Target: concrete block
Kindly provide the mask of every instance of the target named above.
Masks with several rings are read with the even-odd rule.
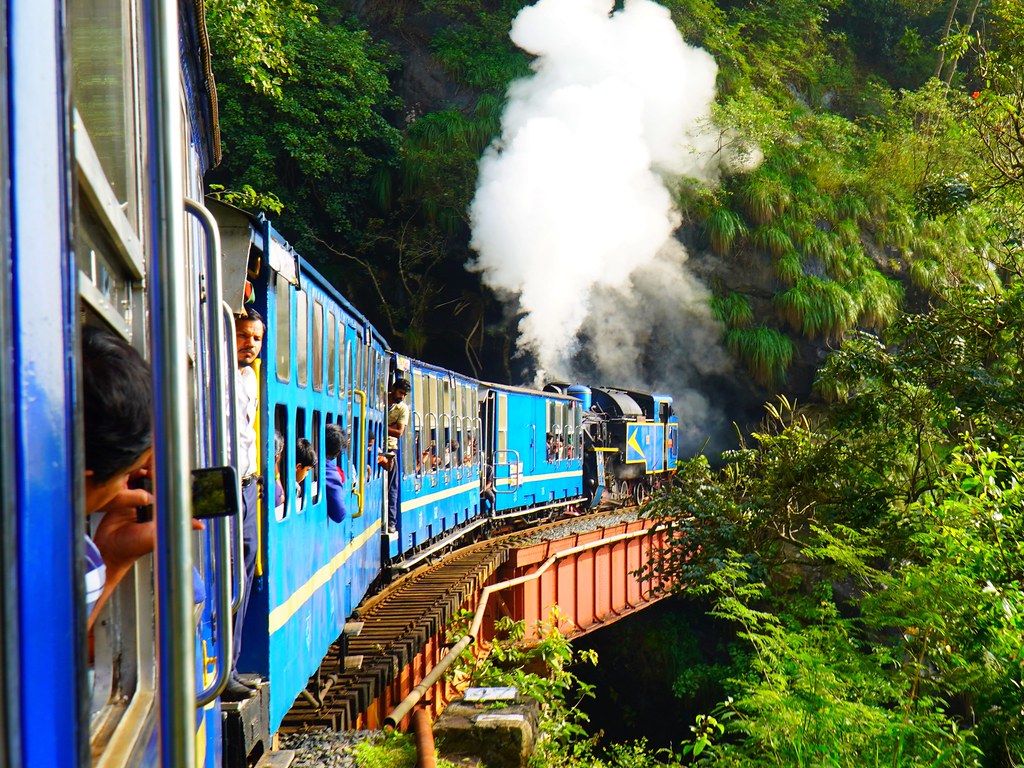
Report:
[[[482,702],[470,702],[460,699],[450,704],[437,720],[433,728],[435,739],[442,754],[479,757],[487,768],[525,768],[536,744],[539,706],[535,700],[518,696],[503,706]]]

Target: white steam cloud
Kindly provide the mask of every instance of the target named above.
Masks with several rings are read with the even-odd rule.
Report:
[[[672,236],[679,223],[669,186],[682,175],[706,179],[714,177],[713,154],[718,145],[709,123],[717,66],[709,54],[684,43],[666,8],[648,0],[626,0],[624,9],[613,13],[610,0],[542,0],[518,13],[510,37],[519,47],[536,56],[533,75],[511,85],[501,136],[481,160],[478,188],[471,209],[476,260],[471,265],[500,296],[518,298],[520,347],[532,353],[539,367],[548,377],[573,380],[583,373],[593,384],[656,389],[674,394],[681,417],[705,435],[725,422],[692,387],[703,374],[724,372],[730,363],[717,342],[721,332],[707,312],[707,291],[685,268],[686,254]]]

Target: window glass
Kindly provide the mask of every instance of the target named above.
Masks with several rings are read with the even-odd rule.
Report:
[[[68,5],[68,25],[73,65],[71,74],[75,104],[112,191],[126,209],[130,223],[138,231],[137,196],[135,180],[136,137],[138,133],[135,129],[136,97],[131,88],[133,64],[132,57],[133,44],[129,10],[131,5],[121,0],[72,0]]]
[[[322,430],[321,419],[321,415],[319,411],[314,410],[313,415],[311,436],[310,437],[317,460],[316,464],[309,473],[311,495],[314,503],[319,503],[322,499],[322,485],[319,481],[321,476],[320,467],[325,464],[325,459],[322,448],[323,445],[321,436]]]
[[[294,467],[294,461],[292,457],[293,448],[290,444],[287,407],[279,403],[274,410],[275,439],[274,484],[274,518],[279,522],[284,520],[288,514],[289,483],[286,481],[290,474],[286,471],[289,466]],[[277,454],[280,446],[280,455]]]
[[[351,352],[351,347],[350,342],[346,336],[346,326],[342,323],[339,327],[338,341],[340,350],[343,356],[339,363],[339,380],[338,384],[339,394],[343,397],[350,378],[349,371],[349,359]]]
[[[291,295],[290,284],[278,274],[275,278],[276,282],[276,323],[277,327],[275,345],[276,343],[276,362],[277,376],[281,381],[286,382],[290,380],[290,368],[291,358],[290,348],[291,326],[291,314],[290,307]]]
[[[299,481],[297,476],[298,468],[298,458],[296,452],[299,440],[307,438],[305,409],[300,408],[296,410],[295,443],[292,447],[292,462],[284,467],[287,480],[295,487],[296,501],[295,510],[300,513],[307,507],[311,482],[310,473],[307,473],[303,480]]]
[[[335,394],[336,376],[337,367],[338,367],[336,338],[337,328],[337,322],[334,316],[333,312],[328,312],[327,329],[327,348],[326,352],[327,370],[328,390],[330,394]]]
[[[313,374],[313,383],[314,391],[323,391],[323,351],[323,316],[324,312],[323,305],[318,301],[314,301],[313,318],[312,358]]]
[[[296,345],[296,352],[297,382],[300,387],[305,387],[308,382],[308,312],[307,297],[304,291],[298,289],[295,294],[296,298],[296,327],[295,331]]]

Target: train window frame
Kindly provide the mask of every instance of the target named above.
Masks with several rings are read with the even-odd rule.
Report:
[[[340,357],[338,364],[338,393],[339,397],[347,398],[347,387],[349,379],[348,365],[350,350],[350,343],[346,333],[347,325],[339,320],[338,337],[338,353]]]
[[[285,383],[290,382],[291,364],[291,309],[292,285],[278,273],[275,277],[275,310],[277,331],[275,337],[275,358],[276,372],[278,380]]]
[[[295,346],[296,384],[301,388],[306,388],[309,383],[309,313],[310,309],[307,293],[300,288],[295,291]]]
[[[314,391],[322,392],[324,388],[324,340],[323,336],[324,316],[324,306],[319,300],[314,299],[313,305],[312,332],[312,352],[313,386]]]
[[[141,109],[146,97],[139,58],[143,35],[136,3],[129,0],[106,0],[106,7],[98,8],[96,2],[71,0],[66,7],[69,52],[75,66],[69,68],[75,102],[73,115],[76,164],[86,141],[96,164],[87,175],[99,180],[96,170],[102,175],[102,187],[112,195],[117,204],[105,213],[115,217],[119,214],[137,236],[141,232],[143,221],[142,143],[139,128],[142,123]],[[97,30],[110,32],[115,41],[96,34]]]
[[[291,513],[291,506],[288,502],[288,487],[284,484],[281,463],[288,467],[288,437],[291,433],[288,421],[288,406],[283,403],[278,403],[274,408],[274,439],[277,439],[277,432],[281,432],[281,456],[273,462],[274,476],[274,520],[281,523],[288,519]],[[281,483],[281,504],[277,503],[277,483]],[[267,482],[268,489],[271,484]]]
[[[333,311],[328,310],[327,315],[327,348],[326,352],[327,372],[327,389],[329,394],[334,395],[336,391],[338,362],[336,336],[337,338],[338,324]]]
[[[312,413],[311,443],[318,459],[311,472],[311,491],[312,501],[314,505],[320,504],[323,499],[323,483],[319,480],[324,476],[326,459],[323,449],[324,442],[323,433],[325,427],[321,412],[315,408]]]
[[[297,457],[296,452],[297,444],[300,439],[307,439],[307,421],[305,408],[299,406],[295,411],[295,436],[292,444],[293,454],[293,461],[288,465],[289,471],[289,480],[295,489],[296,499],[295,509],[296,513],[301,515],[307,508],[310,502],[310,495],[308,481],[309,475],[299,484],[295,479],[295,469],[297,465]]]

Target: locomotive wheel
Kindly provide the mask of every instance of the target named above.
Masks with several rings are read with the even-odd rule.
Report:
[[[631,493],[628,482],[624,480],[619,485],[617,491],[620,502],[624,504],[628,503],[631,497]]]
[[[647,489],[642,481],[638,481],[633,488],[633,499],[637,506],[642,506],[650,498],[650,494],[648,493]]]

